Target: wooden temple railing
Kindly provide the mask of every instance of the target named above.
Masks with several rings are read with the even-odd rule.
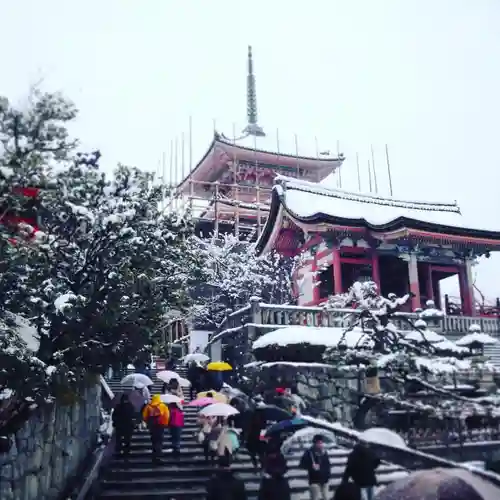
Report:
[[[228,330],[241,329],[245,324],[251,328],[262,328],[268,330],[272,327],[301,326],[324,327],[348,327],[355,317],[355,311],[351,309],[327,309],[320,307],[314,307],[287,305],[279,305],[262,303],[258,298],[252,298],[250,304],[228,315],[218,329],[219,334]],[[445,334],[464,334],[468,332],[471,325],[478,324],[483,332],[495,336],[500,336],[500,320],[496,318],[473,316],[445,316],[428,320],[429,327],[437,332]],[[411,326],[405,319],[418,319],[417,313],[395,313],[392,320],[400,330],[410,330]]]

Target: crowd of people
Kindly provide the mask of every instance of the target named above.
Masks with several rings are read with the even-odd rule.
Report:
[[[250,397],[250,405],[241,397],[235,396],[227,401],[239,411],[235,416],[205,416],[200,412],[198,419],[197,441],[207,463],[214,466],[214,474],[206,483],[207,500],[244,500],[247,496],[245,484],[232,469],[232,464],[238,461],[237,454],[240,447],[244,447],[250,456],[255,472],[261,476],[258,500],[287,500],[293,498],[287,475],[288,470],[286,458],[282,452],[282,444],[287,434],[267,434],[270,424],[265,412],[257,410],[263,406],[279,408],[299,415],[302,409],[300,401],[289,389],[278,388],[269,393]],[[181,455],[181,435],[184,424],[184,394],[178,379],[173,378],[163,385],[162,394],[151,395],[148,387],[137,383],[130,392],[122,394],[113,412],[116,441],[116,453],[128,457],[133,432],[138,425],[149,430],[152,446],[152,462],[161,465],[165,432],[170,434],[172,454],[175,458]],[[395,500],[400,497],[394,486],[375,493],[377,482],[376,472],[380,461],[369,442],[359,441],[350,453],[340,482],[333,494],[334,500]],[[307,472],[310,496],[311,500],[326,500],[332,498],[330,486],[332,471],[329,454],[324,445],[324,435],[315,434],[309,449],[305,450],[299,462],[299,467]],[[187,370],[192,401],[202,396],[210,399],[218,397],[224,385],[220,372],[210,372],[199,363],[192,363]],[[428,498],[442,500],[439,496]]]

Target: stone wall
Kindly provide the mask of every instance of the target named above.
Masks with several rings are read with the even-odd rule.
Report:
[[[11,438],[12,445],[8,453],[0,454],[0,500],[57,500],[65,488],[69,479],[73,477],[95,444],[101,422],[101,386],[97,385],[85,390],[79,401],[72,405],[55,404],[37,411],[31,417]]]
[[[319,415],[331,421],[335,421],[351,425],[354,417],[354,413],[359,406],[357,394],[363,381],[357,375],[335,369],[335,367],[317,363],[287,363],[271,362],[252,367],[246,370],[246,375],[250,378],[253,385],[266,389],[273,389],[277,387],[291,387],[306,402],[309,414]]]

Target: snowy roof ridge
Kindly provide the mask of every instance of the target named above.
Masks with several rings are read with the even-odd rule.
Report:
[[[262,141],[262,137],[257,137],[248,134],[240,137],[230,138],[224,134],[216,131],[214,134],[215,140],[227,145],[237,147],[245,150],[254,151],[257,153],[262,153],[274,155],[281,157],[300,158],[300,159],[316,161],[323,163],[338,162],[343,162],[345,158],[343,155],[332,155],[330,154],[321,156],[310,154],[304,154],[299,152],[285,151],[280,151],[279,145],[277,143],[276,148],[272,147],[268,148],[261,145]]]
[[[274,189],[278,191],[278,194],[282,194],[280,188],[285,190],[292,189],[322,196],[337,198],[358,202],[375,204],[415,210],[443,212],[449,212],[461,214],[460,209],[457,202],[436,202],[412,200],[404,200],[396,198],[364,193],[358,193],[341,189],[325,187],[317,183],[286,177],[278,174],[275,179],[275,184]]]

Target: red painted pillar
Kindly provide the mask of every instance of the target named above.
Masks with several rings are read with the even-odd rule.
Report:
[[[426,286],[427,300],[435,300],[434,297],[434,293],[432,277],[432,266],[431,264],[427,264],[427,282]]]
[[[374,249],[371,254],[372,256],[372,279],[375,283],[377,286],[379,293],[381,293],[380,272],[379,263],[379,259],[377,254]]]
[[[475,313],[475,309],[473,306],[473,293],[471,284],[470,275],[469,269],[467,269],[468,263],[470,267],[470,261],[466,261],[464,265],[460,267],[459,274],[460,296],[461,296],[462,310],[463,314],[467,316],[473,316]]]
[[[342,282],[342,270],[340,256],[340,247],[334,247],[332,251],[333,262],[332,269],[333,267],[334,290],[335,295],[343,293]]]
[[[416,255],[412,253],[408,264],[409,274],[409,278],[410,292],[412,292],[413,296],[411,300],[412,311],[416,309],[421,308],[420,289],[419,285],[418,272],[418,265]]]
[[[313,293],[312,293],[314,305],[319,304],[320,300],[320,286],[319,288],[320,278],[317,263],[317,252],[314,253],[311,270],[312,274],[312,281]]]

